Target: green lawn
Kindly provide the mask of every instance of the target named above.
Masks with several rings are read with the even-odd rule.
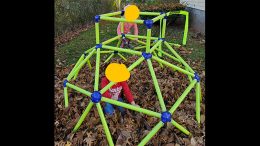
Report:
[[[76,63],[80,56],[88,49],[94,46],[95,46],[95,28],[93,25],[93,27],[87,30],[80,33],[80,35],[69,42],[60,46],[56,51],[55,49],[55,57],[56,63],[58,59],[59,61],[57,62],[63,62],[63,65],[67,66]],[[187,45],[184,47],[188,50],[192,51],[192,53],[184,56],[183,55],[184,59],[190,58],[192,60],[202,60],[204,67],[205,59],[205,44],[203,40],[192,37],[196,35],[194,32],[190,31],[188,32],[188,36]],[[176,43],[181,44],[183,35],[183,31],[184,27],[176,26],[168,26],[166,30],[166,39],[167,41]],[[101,42],[113,37],[117,36],[116,30],[118,23],[105,22],[107,23],[105,24],[101,24],[100,27],[100,36]],[[156,36],[156,38],[159,34],[159,26],[155,25],[152,28],[152,36]],[[146,27],[143,25],[139,25],[139,35],[146,35]],[[116,41],[108,45],[116,45]]]

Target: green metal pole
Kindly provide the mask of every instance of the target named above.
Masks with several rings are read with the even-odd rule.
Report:
[[[165,41],[164,43],[167,47],[180,61],[186,68],[187,66],[187,68],[190,72],[195,73],[189,65],[182,59],[180,55],[178,55],[178,53]]]
[[[125,52],[130,54],[137,55],[141,56],[142,54],[142,52],[138,51],[131,50],[129,49],[119,48],[111,46],[103,45],[102,48],[108,49],[121,52]]]
[[[141,44],[146,45],[146,43],[142,41],[138,40],[136,40],[137,42]],[[125,37],[131,40],[135,41],[135,39],[131,37]]]
[[[121,38],[121,36],[119,35],[115,37],[114,37],[103,42],[102,41],[102,45],[106,45],[112,42]]]
[[[115,105],[126,108],[132,110],[142,113],[147,114],[147,115],[159,118],[161,118],[161,114],[153,111],[138,107],[137,107],[133,105],[122,102],[120,102],[116,100],[111,99],[104,97],[103,98],[102,96],[101,101],[109,103]]]
[[[196,85],[196,119],[199,125],[200,125],[200,82],[197,82]]]
[[[158,57],[155,51],[153,51],[152,54],[157,57]],[[162,63],[158,62],[161,67],[162,69],[163,67]]]
[[[165,13],[163,14],[162,14],[152,19],[153,21],[154,22],[155,22],[161,19],[168,14]]]
[[[137,35],[125,34],[126,37],[131,37],[143,39],[147,39],[147,36],[141,36]],[[158,37],[150,37],[151,40],[158,40]]]
[[[189,79],[190,82],[192,82],[192,80],[191,76],[187,75]],[[185,67],[185,70],[189,71],[187,67]]]
[[[168,44],[173,45],[175,47],[179,48],[181,45],[173,43],[169,43],[168,41]]]
[[[143,146],[157,133],[164,124],[161,120],[149,133],[138,145],[139,146]]]
[[[122,54],[118,53],[118,54],[123,60],[127,61],[127,60]]]
[[[159,38],[162,38],[162,19],[160,19],[160,31]],[[158,54],[159,57],[162,57],[162,52],[159,51]],[[159,45],[159,50],[162,50],[162,44]]]
[[[183,11],[183,13],[185,16],[185,22],[184,35],[182,44],[185,45],[186,45],[187,39],[188,30],[189,16],[189,12],[185,11]]]
[[[101,106],[100,103],[96,103],[97,108],[101,121],[102,124],[106,135],[107,141],[108,139],[109,146],[114,146],[113,140],[112,139],[111,134],[108,127],[104,114]]]
[[[65,108],[69,107],[68,106],[68,94],[67,87],[64,87],[64,96],[65,104]],[[68,84],[68,83],[67,82],[67,84]]]
[[[146,47],[146,53],[150,53],[150,45],[151,43],[150,42],[151,38],[150,40],[151,34],[151,29],[147,29],[147,34]]]
[[[172,115],[173,113],[181,103],[184,99],[186,96],[195,85],[197,81],[195,78],[186,89],[183,93],[177,100],[174,104],[169,111]]]
[[[134,47],[135,50],[146,48],[146,44],[145,46]]]
[[[84,58],[84,54],[82,54],[80,58],[74,67],[71,72],[74,71],[77,66],[81,63]],[[78,72],[76,72],[73,79],[74,80],[77,78]]]
[[[96,40],[96,44],[99,44],[100,40],[99,35],[99,23],[97,22],[95,22],[95,28]]]
[[[103,20],[111,21],[118,22],[128,22],[140,24],[144,24],[143,23],[144,20],[132,20],[134,21],[127,20],[124,18],[109,17],[105,16],[100,16],[100,19]]]
[[[89,59],[87,62],[87,63],[91,71],[92,67]]]
[[[75,126],[73,130],[73,132],[76,132],[79,128],[86,117],[93,106],[94,104],[91,100],[83,113]]]
[[[121,14],[121,11],[117,11],[117,12],[108,13],[104,14],[99,15],[101,16],[105,16],[109,17],[114,16]]]
[[[139,15],[147,15],[154,16],[161,15],[161,13],[157,12],[140,12]]]
[[[112,54],[106,59],[104,63],[108,62],[114,55],[114,53],[110,53]]]
[[[122,39],[119,39],[117,44],[116,47],[120,47],[120,45],[122,41]]]
[[[161,46],[162,40],[160,40],[150,49],[150,53],[154,51],[160,44]]]
[[[145,58],[144,57],[140,57],[138,60],[128,67],[128,70],[129,72],[137,66],[143,62]]]
[[[68,83],[65,85],[81,93],[87,95],[85,96],[91,97],[91,92],[85,90],[72,84]]]
[[[152,56],[152,60],[153,59],[159,62],[160,62],[165,65],[177,70],[187,75],[191,75],[189,76],[194,77],[194,74],[187,71],[177,66],[170,63],[159,58],[155,56]]]
[[[191,133],[182,126],[172,119],[171,122],[174,126],[187,135],[191,135],[189,134]]]
[[[100,63],[100,48],[97,49],[96,59],[96,63],[95,74],[94,89],[96,91],[98,91],[99,83],[99,77],[100,73],[99,75]]]
[[[180,61],[178,59],[171,55],[166,52],[162,51],[164,50],[159,50],[157,47],[156,50],[167,56],[172,59],[180,63]]]
[[[96,50],[92,50],[84,60],[82,61],[81,62],[76,68],[75,70],[68,75],[67,80],[69,81],[78,71],[79,73],[79,71],[83,66],[89,59],[94,53]]]
[[[153,68],[152,63],[150,59],[147,59],[147,61],[150,73],[151,73],[152,79],[153,80],[157,95],[157,97],[158,97],[162,112],[166,111],[166,109],[162,95],[160,89],[155,73]]]
[[[113,53],[115,51],[100,51],[101,54],[109,53]]]
[[[85,51],[85,54],[87,54],[95,49],[95,46]]]

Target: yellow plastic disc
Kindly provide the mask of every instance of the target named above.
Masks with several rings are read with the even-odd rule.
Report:
[[[125,10],[124,15],[126,20],[132,21],[137,19],[139,17],[140,11],[136,5],[130,5],[126,7]]]
[[[128,80],[130,76],[130,72],[129,72],[124,64],[112,63],[108,65],[105,71],[105,74],[108,80],[114,82],[120,82]]]

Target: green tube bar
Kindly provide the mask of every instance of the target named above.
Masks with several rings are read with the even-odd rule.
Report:
[[[91,100],[83,113],[75,126],[73,130],[73,132],[76,132],[79,128],[86,117],[93,106],[94,104]]]
[[[143,146],[157,133],[164,124],[161,120],[148,134],[138,145],[139,146]]]
[[[111,134],[108,127],[104,114],[101,106],[100,103],[96,103],[97,108],[101,121],[102,124],[106,135],[107,141],[108,139],[109,146],[114,146],[113,140],[112,139]]]
[[[165,13],[163,14],[162,14],[152,19],[153,20],[153,24],[154,23],[159,20],[163,18],[164,18],[164,16],[168,15]]]
[[[190,82],[192,82],[192,80],[191,76],[187,75]],[[185,69],[185,70],[189,71],[186,66]]]
[[[194,74],[187,71],[177,66],[172,64],[157,57],[153,56],[152,55],[152,59],[156,60],[156,61],[160,62],[165,65],[170,67],[183,73],[187,75],[189,75],[193,77],[194,77]]]
[[[160,44],[161,46],[162,40],[159,40],[150,50],[150,53],[152,53]]]
[[[96,40],[96,44],[99,44],[100,40],[99,35],[99,23],[96,22],[95,24],[95,28]]]
[[[77,66],[81,63],[84,58],[84,54],[82,54],[80,58],[76,64],[73,68],[71,72],[73,72]],[[73,80],[75,80],[78,74],[78,72],[76,72],[73,78]]]
[[[160,31],[159,38],[162,38],[162,19],[160,19]],[[159,57],[162,57],[162,52],[159,51],[158,54]],[[161,50],[162,50],[162,44],[160,44],[158,49]]]
[[[114,41],[119,39],[120,38],[122,37],[119,35],[117,36],[103,42],[102,41],[102,45],[106,45]]]
[[[100,51],[101,54],[109,53],[113,53],[115,51]]]
[[[150,42],[151,38],[150,40],[151,34],[151,29],[147,29],[147,34],[146,47],[146,53],[150,53]]]
[[[178,129],[187,135],[191,135],[189,134],[191,133],[182,126],[172,119],[171,121],[172,125],[173,125]]]
[[[91,71],[92,67],[90,61],[91,60],[87,60],[88,67],[89,67]]]
[[[91,92],[87,91],[72,84],[68,83],[65,85],[81,93],[87,95],[85,96],[91,97]]]
[[[104,97],[103,98],[102,96],[101,101],[109,103],[115,105],[119,106],[132,110],[142,113],[146,114],[147,115],[159,118],[161,118],[161,114],[153,111],[138,107],[137,107],[133,105],[122,102],[120,102],[116,100],[111,99]]]
[[[137,42],[141,44],[146,45],[146,43],[142,41],[138,40],[136,40]],[[126,35],[126,38],[131,39],[129,40],[135,41],[135,39],[131,37],[127,37]]]
[[[151,53],[153,54],[153,55],[157,57],[158,57],[155,51]],[[163,67],[162,63],[158,62],[161,67],[162,69]]]
[[[168,48],[180,61],[186,68],[187,66],[187,68],[190,72],[195,73],[192,69],[181,57],[182,56],[179,56],[177,52],[166,42],[163,43],[168,47]]]
[[[195,78],[186,89],[183,93],[177,100],[174,104],[169,111],[172,115],[173,113],[181,103],[184,99],[186,96],[195,85],[197,81]]]
[[[200,84],[198,81],[196,84],[196,119],[198,123],[199,125],[200,123]]]
[[[137,46],[139,47],[134,47],[135,50],[146,48],[146,46]]]
[[[96,58],[96,64],[95,73],[94,88],[95,91],[98,91],[99,83],[99,77],[100,73],[99,75],[100,63],[100,48],[97,49]]]
[[[100,91],[101,94],[105,93],[105,92],[115,84],[117,83],[115,82],[111,82],[108,84],[102,89]]]
[[[85,57],[85,59],[77,66],[75,70],[68,75],[67,80],[70,81],[70,80],[83,66],[89,59],[94,53],[96,50],[95,49],[93,50],[89,53],[87,57]]]
[[[119,15],[121,14],[121,11],[117,11],[117,12],[108,13],[104,14],[99,15],[101,16],[105,16],[109,17]]]
[[[137,35],[125,34],[126,38],[127,36],[130,37],[131,37],[143,39],[147,39],[147,36],[141,36]],[[151,40],[158,40],[158,37],[150,37]]]
[[[163,54],[176,61],[180,63],[180,61],[178,59],[171,55],[166,52],[164,52],[164,51],[157,48],[156,49],[157,51],[162,53]]]
[[[147,59],[147,61],[150,73],[152,77],[152,81],[153,80],[157,95],[157,97],[158,97],[162,112],[166,111],[166,109],[163,98],[161,92],[156,76],[153,68],[152,63],[150,59]]]
[[[105,61],[104,63],[108,62],[114,55],[114,53],[112,53]]]
[[[111,21],[118,22],[130,22],[139,24],[143,24],[143,21],[145,20],[137,20],[131,21],[127,20],[124,18],[109,17],[105,16],[100,16],[100,19],[103,20]]]
[[[161,13],[157,12],[140,12],[139,15],[147,15],[154,16],[161,15]]]
[[[85,51],[85,54],[87,54],[92,51],[93,51],[94,48],[95,50],[95,46]]]
[[[167,43],[175,47],[179,48],[181,45],[173,43],[169,43],[169,42]]]
[[[105,45],[103,45],[102,48],[108,49],[116,51],[129,53],[134,55],[138,55],[141,56],[142,54],[142,52],[132,50],[123,48],[119,48],[111,46]]]
[[[128,70],[129,72],[137,66],[143,62],[145,58],[144,57],[140,57],[138,60],[128,67]]]
[[[123,60],[127,61],[127,60],[122,54],[118,53],[118,54]]]
[[[184,35],[182,44],[185,45],[186,45],[187,39],[188,30],[189,16],[189,12],[185,11],[180,11],[182,12],[180,13],[185,15],[185,22]]]
[[[65,108],[69,107],[68,106],[68,94],[67,87],[64,87],[64,96],[65,104]],[[67,84],[68,84],[68,83],[67,82]]]

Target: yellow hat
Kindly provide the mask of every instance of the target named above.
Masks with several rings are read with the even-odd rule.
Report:
[[[130,73],[124,64],[112,63],[108,65],[105,71],[105,74],[108,80],[114,82],[120,82],[128,80],[130,76]]]

